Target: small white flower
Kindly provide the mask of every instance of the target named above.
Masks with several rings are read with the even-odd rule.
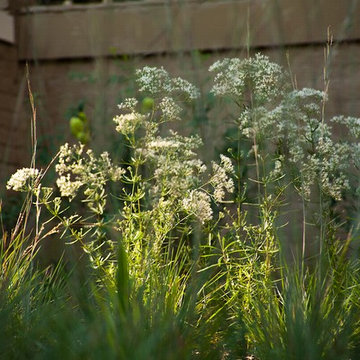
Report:
[[[360,119],[355,117],[335,116],[337,117],[332,118],[331,121],[336,123],[345,125],[348,129],[351,135],[359,139],[360,135]]]
[[[76,195],[80,187],[84,186],[84,194],[86,197],[90,188],[93,195],[95,190],[101,195],[108,180],[116,181],[120,180],[125,171],[120,167],[113,165],[108,152],[104,152],[98,157],[95,156],[93,151],[89,148],[84,155],[84,146],[80,145],[75,145],[70,147],[67,143],[61,147],[58,162],[55,168],[59,176],[56,182],[62,196],[69,197],[71,201]],[[105,202],[97,195],[97,202]],[[90,198],[86,199],[88,205],[91,205]]]
[[[148,92],[153,95],[156,95],[165,91],[171,91],[171,81],[169,75],[163,67],[159,68],[146,66],[145,67],[136,71],[137,79],[139,86],[139,91]]]
[[[122,177],[126,172],[123,168],[119,167],[113,167],[113,169],[109,169],[109,172],[111,180],[115,182],[121,180]]]
[[[11,177],[7,183],[7,184],[6,188],[10,190],[11,189],[15,191],[27,191],[33,189],[34,184],[40,173],[41,172],[37,169],[31,168],[24,168],[17,170]]]
[[[168,97],[164,97],[160,103],[160,108],[162,112],[164,118],[168,120],[179,120],[180,118],[179,116],[181,112],[181,107],[175,103],[175,102],[172,98]]]
[[[184,210],[194,215],[199,219],[201,223],[203,223],[212,219],[213,213],[211,206],[211,200],[209,195],[202,191],[196,190],[192,190],[189,195],[189,196],[183,199],[182,203]]]
[[[220,154],[221,163],[224,170],[228,173],[233,174],[234,172],[234,168],[230,158],[222,154]]]
[[[148,148],[151,149],[169,149],[171,148],[175,150],[180,148],[182,144],[179,142],[173,139],[170,139],[158,138],[154,140],[149,142],[148,144]]]
[[[214,188],[214,197],[215,201],[219,203],[223,201],[225,196],[225,189],[229,193],[233,193],[234,189],[234,184],[233,180],[227,174],[234,174],[234,169],[230,159],[224,155],[220,155],[221,160],[220,165],[212,161],[213,174],[210,180],[210,182]]]
[[[145,116],[141,114],[135,112],[131,112],[133,113],[119,115],[115,116],[113,120],[117,125],[116,127],[116,131],[125,135],[128,135],[135,132],[136,128],[142,123],[145,118]]]
[[[281,88],[280,84],[282,76],[282,68],[278,65],[269,61],[267,57],[258,53],[253,57],[248,59],[228,58],[215,62],[208,70],[216,73],[212,90],[214,94],[219,96],[230,95],[240,100],[244,97],[245,93],[249,90],[249,83],[252,86],[251,91],[255,102],[263,103],[276,96],[281,93]]]
[[[60,176],[56,181],[56,183],[59,188],[61,196],[65,197],[69,197],[71,201],[74,197],[75,197],[78,190],[83,184],[84,183],[78,180],[74,181],[71,181],[70,176],[70,174],[67,174],[67,176]]]
[[[138,103],[138,100],[135,98],[126,98],[123,102],[118,105],[118,108],[121,110],[125,110],[133,112],[135,112],[135,109]]]
[[[193,85],[189,82],[179,77],[172,80],[172,82],[173,87],[172,91],[177,91],[181,92],[185,94],[190,98],[188,99],[194,100],[198,98],[200,94],[199,90]]]
[[[145,66],[145,67],[136,71],[137,81],[140,87],[139,90],[143,92],[147,92],[154,96],[158,96],[162,94],[182,93],[187,96],[191,101],[199,97],[199,91],[196,87],[186,80],[179,77],[172,79],[167,72],[163,67],[159,68]]]

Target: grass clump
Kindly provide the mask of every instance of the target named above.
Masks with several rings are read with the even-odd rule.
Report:
[[[28,193],[18,224],[9,236],[4,230],[0,252],[1,276],[0,316],[2,323],[0,340],[4,358],[170,359],[356,359],[359,352],[359,255],[351,250],[353,231],[341,236],[350,227],[339,220],[338,209],[348,195],[355,197],[357,192],[352,176],[357,167],[359,119],[338,116],[327,122],[324,110],[327,94],[319,90],[293,88],[284,70],[261,55],[246,59],[226,59],[215,63],[210,69],[215,74],[212,93],[220,98],[218,106],[225,106],[221,98],[234,100],[229,110],[237,133],[226,154],[220,154],[218,160],[206,164],[198,157],[202,142],[198,135],[184,136],[165,127],[166,123],[186,118],[190,114],[186,102],[196,101],[199,93],[195,86],[180,78],[173,78],[163,69],[146,67],[137,71],[139,89],[150,101],[146,109],[134,98],[125,99],[119,106],[120,114],[114,118],[121,145],[127,147],[127,159],[113,160],[106,151],[98,155],[82,144],[63,144],[53,161],[57,175],[56,186],[50,187],[42,185],[48,169],[36,169],[34,156],[31,168],[18,170],[8,182],[7,188]],[[42,241],[67,242],[67,248],[77,248],[75,259],[65,256],[55,265],[44,269],[38,266],[36,255]],[[346,141],[339,141],[333,136],[332,121],[347,126],[350,134]],[[290,247],[287,230],[295,220],[303,226]],[[297,219],[287,218],[291,200],[300,206]]]

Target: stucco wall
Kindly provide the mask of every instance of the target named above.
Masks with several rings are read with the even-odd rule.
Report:
[[[326,40],[328,26],[330,26],[336,40],[360,40],[360,4],[353,0],[271,0],[214,0],[208,1],[190,0],[170,1],[156,0],[92,5],[52,6],[39,6],[30,8],[19,17],[19,55],[21,59],[51,59],[102,56],[108,56],[114,54],[151,54],[165,52],[195,50],[193,49],[212,50],[246,48],[248,44],[253,47],[286,46],[303,44],[322,43]]]

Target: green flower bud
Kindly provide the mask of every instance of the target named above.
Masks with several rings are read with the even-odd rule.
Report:
[[[79,119],[80,118],[82,121],[86,122],[87,120],[86,114],[85,113],[81,111],[81,113],[80,111],[77,115]]]
[[[71,133],[75,136],[77,136],[77,134],[83,132],[84,130],[84,124],[82,120],[80,118],[76,117],[72,117],[70,120],[70,129]]]
[[[87,144],[89,142],[90,138],[90,136],[88,132],[84,132],[82,131],[76,134],[76,138],[83,144]]]
[[[148,111],[153,110],[154,106],[154,99],[150,97],[145,97],[142,101],[142,110],[144,111]]]

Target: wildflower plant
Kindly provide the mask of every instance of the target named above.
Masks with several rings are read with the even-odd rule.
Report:
[[[58,309],[42,323],[57,336],[68,328],[73,339],[55,341],[43,331],[38,351],[72,347],[64,357],[103,357],[97,351],[102,348],[109,358],[253,358],[286,358],[299,332],[307,353],[326,359],[337,350],[336,334],[341,333],[349,340],[349,346],[342,348],[342,354],[351,354],[359,342],[359,321],[350,321],[350,313],[359,317],[359,264],[346,262],[350,240],[340,243],[330,214],[332,204],[342,201],[344,193],[352,186],[348,176],[358,165],[360,119],[340,116],[327,121],[324,110],[328,94],[320,90],[291,88],[289,78],[282,68],[262,55],[243,59],[224,59],[213,64],[209,69],[214,75],[213,95],[220,97],[229,97],[237,107],[234,115],[238,145],[237,152],[230,148],[227,154],[219,154],[219,160],[205,163],[200,157],[203,141],[198,135],[187,136],[166,128],[166,123],[186,119],[186,103],[195,101],[199,95],[198,88],[180,77],[173,78],[164,68],[145,67],[136,71],[140,99],[145,97],[149,106],[144,106],[135,98],[124,98],[113,121],[121,143],[129,149],[127,159],[112,159],[107,151],[98,155],[84,144],[62,144],[56,158],[56,186],[46,187],[41,183],[47,171],[33,168],[18,170],[8,181],[7,188],[30,193],[28,210],[35,205],[35,245],[24,251],[20,236],[13,244],[21,259],[25,259],[24,275],[30,269],[39,240],[51,235],[79,244],[87,258],[88,279],[82,289],[86,297],[64,293]],[[292,188],[305,206],[311,201],[319,203],[320,243],[318,259],[312,268],[305,261],[304,241],[300,266],[289,264],[282,252],[281,231],[287,224],[279,224],[280,212],[286,212],[286,194]],[[345,125],[352,137],[344,141],[334,137],[333,124]],[[0,248],[0,264],[4,269],[15,263],[9,251]],[[54,299],[50,301],[38,300],[47,313]],[[111,197],[119,201],[116,210],[108,206]],[[246,166],[251,168],[246,178],[240,168]],[[324,318],[324,327],[313,325],[319,322],[317,316]],[[59,312],[64,318],[53,330]],[[239,152],[243,143],[250,144],[244,153]],[[74,313],[81,318],[75,326],[73,319]],[[0,288],[9,285],[0,277]],[[18,284],[15,276],[8,284]],[[324,300],[319,307],[315,304],[320,298]],[[65,306],[69,299],[75,306]],[[346,280],[338,276],[346,273]],[[174,347],[181,348],[174,354]],[[256,188],[254,197],[252,183]]]
[[[145,279],[146,268],[141,261],[145,253],[150,253],[158,260],[165,246],[169,245],[170,238],[176,242],[178,227],[183,228],[195,220],[204,225],[213,219],[213,206],[223,201],[227,193],[233,192],[233,169],[230,158],[222,156],[219,164],[212,163],[213,174],[209,174],[207,167],[198,157],[197,152],[203,141],[197,136],[185,137],[172,130],[165,137],[160,131],[160,126],[168,121],[181,120],[183,101],[190,101],[198,97],[198,90],[190,83],[180,78],[172,78],[164,69],[146,68],[137,71],[139,90],[151,96],[157,96],[151,109],[144,113],[136,98],[126,98],[119,106],[120,114],[114,117],[116,131],[122,135],[130,152],[130,158],[125,163],[115,164],[108,153],[104,152],[98,156],[81,144],[73,145],[65,144],[60,147],[55,168],[58,177],[56,181],[57,189],[39,187],[38,199],[50,212],[53,221],[58,220],[57,230],[63,227],[62,236],[69,236],[69,242],[79,242],[89,257],[91,266],[114,280],[117,257],[117,247],[114,237],[120,237],[130,262],[130,274],[138,279]],[[16,190],[25,189],[25,185],[40,174],[40,170],[30,169],[16,174],[9,180],[8,187]],[[114,183],[112,196],[118,198],[121,204],[118,213],[108,214],[107,205],[109,182]],[[75,201],[80,201],[84,206],[79,213],[69,213],[68,208]]]
[[[340,123],[346,125],[353,136],[357,137],[358,119],[338,116],[328,121],[324,118],[324,107],[327,100],[326,92],[308,88],[298,90],[289,88],[290,81],[286,82],[286,75],[279,65],[270,62],[268,58],[259,54],[252,58],[243,60],[237,59],[227,59],[216,62],[209,70],[215,73],[214,84],[212,91],[216,96],[230,96],[238,106],[240,113],[237,119],[238,130],[241,135],[254,143],[250,153],[254,155],[256,162],[267,153],[272,152],[272,175],[280,176],[290,172],[295,176],[291,179],[302,197],[308,201],[311,196],[311,189],[315,186],[319,187],[321,193],[330,198],[340,200],[344,191],[349,190],[348,173],[357,158],[357,144],[350,141],[336,141],[331,123]],[[270,174],[266,173],[257,181],[263,180]],[[286,166],[291,167],[292,171],[287,171]]]

